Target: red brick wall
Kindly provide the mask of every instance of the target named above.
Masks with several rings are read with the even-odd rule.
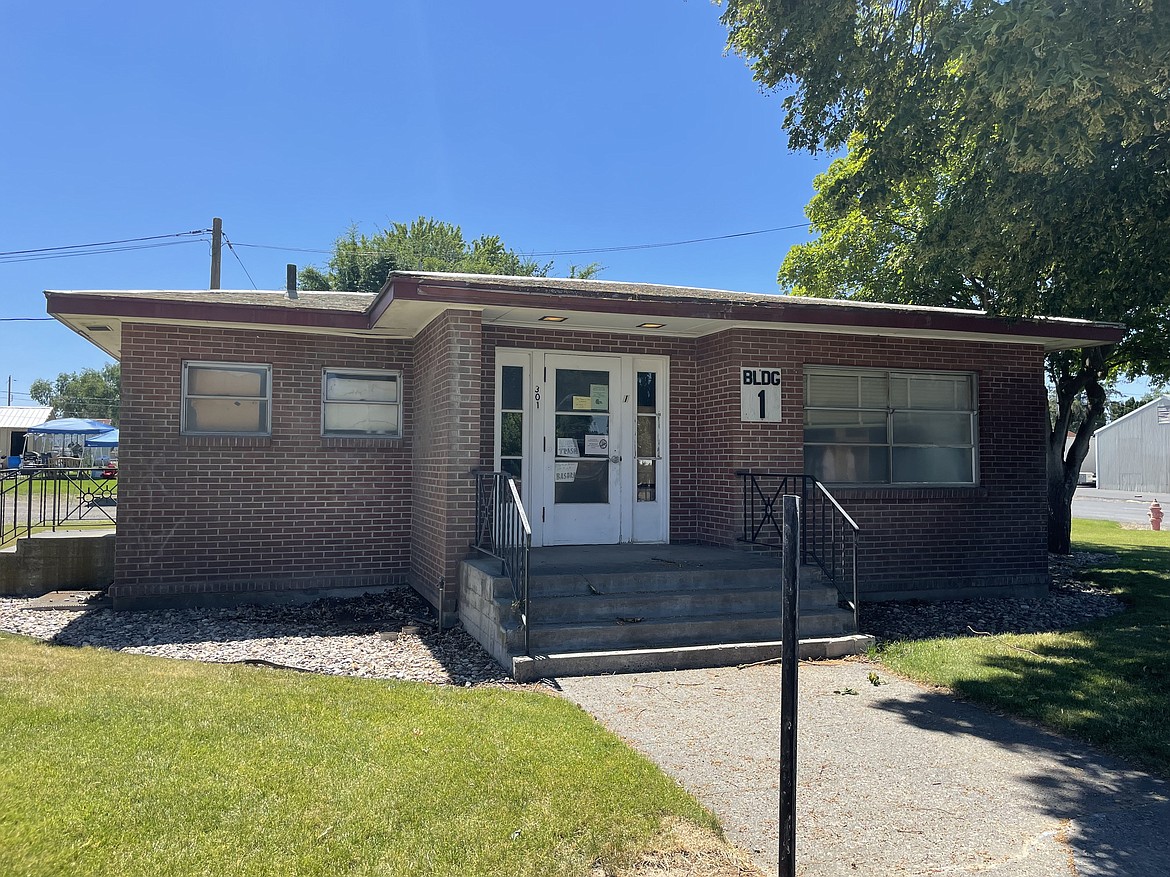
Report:
[[[411,342],[289,333],[129,324],[123,327],[120,499],[114,598],[230,591],[251,591],[405,583],[409,566],[411,515]],[[272,365],[272,434],[268,438],[185,437],[180,435],[181,377],[183,360],[244,362]],[[322,367],[402,369],[405,392],[403,440],[324,438],[319,434]]]
[[[968,371],[976,373],[979,392],[978,440],[979,486],[968,488],[829,488],[862,529],[860,576],[863,591],[874,597],[905,597],[927,592],[937,596],[964,588],[1021,589],[1040,587],[1047,581],[1045,467],[1042,442],[1045,395],[1042,376],[1043,354],[1039,347],[757,330],[731,330],[704,338],[699,343],[700,373],[708,378],[703,387],[705,406],[712,418],[704,436],[698,535],[703,541],[728,543],[738,535],[741,524],[740,486],[732,474],[736,469],[789,472],[803,472],[803,376],[805,366]],[[738,367],[750,365],[782,368],[783,423],[743,424],[739,418]]]
[[[457,565],[468,553],[475,531],[475,498],[473,469],[480,465],[481,321],[479,313],[450,310],[443,313],[419,333],[414,342],[414,413],[412,548],[410,567],[410,583],[437,608],[442,605],[444,615],[454,619],[458,590]]]
[[[870,596],[934,594],[966,588],[1002,589],[1037,587],[1046,575],[1042,351],[1029,345],[995,345],[733,328],[698,340],[482,326],[477,312],[451,310],[436,318],[413,342],[305,334],[127,324],[123,331],[123,436],[115,596],[388,584],[407,580],[433,604],[454,612],[458,561],[465,557],[474,534],[474,467],[493,464],[496,347],[664,356],[670,359],[671,540],[733,545],[741,530],[740,469],[801,472],[804,366],[970,370],[978,375],[980,484],[971,488],[834,488],[834,493],[862,527],[862,584]],[[234,361],[273,365],[272,436],[259,439],[179,436],[181,366],[184,360]],[[320,381],[323,366],[403,370],[403,439],[328,439],[320,437]],[[782,369],[784,422],[746,425],[739,420],[738,369],[746,365]]]
[[[968,488],[831,488],[862,529],[861,581],[870,596],[940,595],[962,588],[1014,590],[1040,587],[1046,580],[1044,457],[1041,442],[1044,401],[1041,349],[1028,345],[999,345],[778,331],[733,329],[695,340],[485,326],[480,460],[485,467],[493,464],[496,347],[670,356],[671,540],[733,545],[742,532],[741,482],[733,473],[740,469],[798,473],[803,471],[803,377],[806,364],[881,369],[957,370],[976,372],[979,389],[979,486]],[[783,422],[761,424],[740,421],[739,369],[744,365],[782,369]]]

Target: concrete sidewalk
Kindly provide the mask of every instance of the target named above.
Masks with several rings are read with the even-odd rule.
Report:
[[[882,667],[859,662],[803,663],[800,669],[797,847],[799,872],[810,877],[845,875],[967,875],[1139,877],[1170,874],[1170,784],[1093,749],[888,675]],[[777,868],[779,667],[734,668],[561,679],[562,692],[664,768],[720,818],[729,839],[747,851],[770,874]],[[886,684],[874,686],[867,677],[872,671]]]

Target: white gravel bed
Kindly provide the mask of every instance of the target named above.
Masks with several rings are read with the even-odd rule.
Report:
[[[344,600],[326,599],[303,605],[276,606],[262,605],[125,612],[97,609],[83,611],[29,610],[27,598],[0,598],[0,630],[68,646],[91,646],[162,657],[219,663],[248,662],[335,675],[404,680],[461,686],[514,684],[508,674],[461,628],[438,633],[425,603],[412,591],[402,590]]]

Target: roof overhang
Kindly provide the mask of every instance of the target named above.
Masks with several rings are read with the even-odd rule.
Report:
[[[291,299],[283,292],[188,291],[47,291],[48,312],[116,359],[120,356],[122,327],[131,322],[410,339],[442,312],[452,308],[479,311],[486,325],[537,328],[550,332],[585,331],[695,338],[730,329],[748,327],[810,332],[1034,344],[1050,351],[1115,343],[1122,338],[1125,328],[1117,324],[1055,318],[1007,319],[970,311],[602,281],[405,272],[395,272],[378,295],[303,291]]]

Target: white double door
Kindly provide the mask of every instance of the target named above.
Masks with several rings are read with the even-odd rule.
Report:
[[[535,545],[614,544],[622,542],[668,542],[665,400],[667,396],[665,358],[514,351],[500,358],[502,362],[527,362],[526,449],[522,492],[532,525]]]

